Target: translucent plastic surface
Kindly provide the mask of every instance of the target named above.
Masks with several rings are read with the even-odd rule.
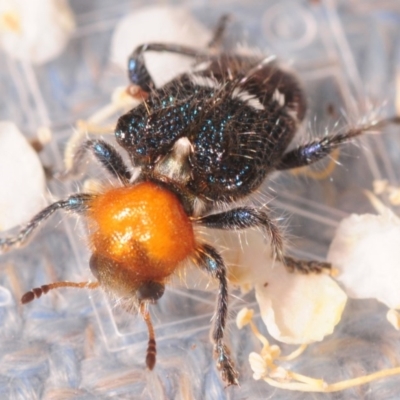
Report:
[[[232,288],[230,301],[231,317],[228,331],[233,354],[240,373],[240,388],[224,388],[214,364],[209,334],[217,291],[189,289],[175,285],[168,290],[153,312],[158,348],[157,366],[151,374],[145,370],[144,362],[147,339],[146,326],[139,316],[133,316],[115,307],[103,292],[66,289],[49,294],[22,308],[18,302],[22,294],[33,287],[58,280],[83,281],[91,277],[88,265],[89,255],[84,242],[84,231],[74,218],[57,213],[27,247],[0,257],[0,397],[11,399],[40,399],[163,399],[399,399],[400,378],[390,378],[335,394],[311,394],[275,389],[260,381],[253,381],[247,354],[259,350],[259,344],[248,329],[238,330],[233,322],[237,311],[244,306],[257,308],[253,293],[244,296]],[[212,29],[220,15],[229,12],[235,17],[227,32],[232,42],[240,42],[269,54],[275,54],[295,69],[303,80],[309,101],[308,121],[300,130],[296,140],[301,141],[357,122],[382,106],[381,117],[395,114],[394,106],[400,95],[395,85],[400,66],[400,6],[397,0],[382,2],[372,1],[272,1],[222,2],[201,1],[183,3],[201,23]],[[62,168],[62,152],[77,120],[86,118],[109,102],[112,91],[118,86],[127,85],[126,71],[110,63],[110,47],[112,31],[123,16],[144,5],[140,2],[115,2],[110,0],[72,1],[71,5],[77,17],[77,30],[63,54],[52,62],[39,66],[13,61],[0,52],[0,119],[13,120],[28,137],[34,137],[38,127],[49,126],[55,136],[42,155],[43,164],[58,170]],[[315,179],[304,174],[295,175],[290,172],[275,174],[263,186],[262,193],[270,199],[274,217],[279,217],[290,241],[292,255],[314,259],[324,259],[338,222],[349,213],[375,212],[362,191],[372,189],[372,181],[385,178],[394,186],[400,178],[400,144],[398,127],[389,127],[380,135],[366,135],[341,150],[338,164],[327,178]],[[331,383],[400,364],[400,335],[386,320],[384,307],[372,301],[350,301],[343,318],[333,335],[310,347],[303,356],[290,364],[289,368]],[[62,182],[49,181],[49,189],[56,199],[76,190],[77,182]],[[327,160],[310,169],[319,172],[328,164]],[[96,164],[91,170],[98,177],[100,170]],[[260,330],[266,334],[266,329],[259,320]],[[293,348],[283,345],[283,350],[289,352]]]

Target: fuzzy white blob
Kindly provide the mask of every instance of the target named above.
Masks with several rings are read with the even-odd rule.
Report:
[[[400,309],[400,269],[399,265],[400,255],[400,220],[390,209],[386,208],[378,215],[367,214],[363,215],[352,215],[341,222],[329,249],[328,260],[340,272],[337,278],[344,286],[350,298],[374,298],[384,303],[390,308]]]
[[[41,64],[53,59],[62,52],[75,28],[75,23],[73,14],[65,0],[0,0],[0,45],[8,55],[14,58],[31,62],[37,64]]]
[[[325,274],[311,274],[305,275],[288,272],[283,264],[272,260],[270,245],[259,230],[248,230],[245,235],[232,232],[220,232],[214,237],[217,241],[217,247],[222,254],[228,267],[229,280],[247,290],[254,287],[262,318],[270,334],[276,339],[282,342],[292,344],[305,344],[319,341],[333,332],[335,326],[339,322],[347,300],[346,294],[332,278]]]
[[[46,189],[44,172],[40,161],[37,154],[30,145],[15,125],[11,122],[0,122],[0,230],[6,230],[21,224],[25,223],[37,212],[45,206],[45,193]]]
[[[259,304],[262,318],[272,336],[282,342],[292,344],[306,344],[323,340],[325,336],[333,333],[334,328],[340,320],[348,297],[332,278],[324,274],[313,274],[305,275],[293,273],[289,273],[281,263],[277,264],[271,271],[266,282],[257,283],[255,287],[257,300]]]
[[[155,42],[160,43],[174,43],[204,49],[211,37],[211,33],[197,21],[193,17],[188,11],[181,7],[151,6],[139,10],[125,17],[118,25],[112,38],[111,55],[111,60],[118,65],[125,71],[127,67],[128,57],[138,45]],[[175,77],[179,74],[189,70],[193,62],[192,58],[166,53],[147,52],[144,57],[151,76],[157,86],[161,86]]]

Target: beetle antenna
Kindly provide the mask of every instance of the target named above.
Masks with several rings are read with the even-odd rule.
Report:
[[[156,352],[157,354],[156,346],[155,335],[153,326],[148,308],[146,303],[142,302],[140,305],[140,312],[143,318],[146,323],[148,330],[149,338],[146,357],[146,364],[149,370],[153,370],[156,363]]]
[[[42,294],[47,294],[50,290],[57,289],[63,287],[70,287],[81,288],[94,289],[100,286],[99,282],[89,282],[91,281],[83,282],[77,282],[59,281],[61,282],[56,282],[49,284],[43,285],[39,287],[35,288],[28,292],[24,294],[21,298],[21,303],[26,304],[32,301],[36,298],[40,298]]]

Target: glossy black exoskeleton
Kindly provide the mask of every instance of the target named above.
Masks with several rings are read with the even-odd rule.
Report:
[[[250,194],[262,183],[269,172],[284,167],[282,155],[291,141],[299,124],[303,120],[306,109],[306,102],[300,85],[294,75],[280,68],[276,62],[232,54],[211,55],[206,62],[203,55],[198,57],[200,64],[193,71],[183,74],[161,88],[155,88],[151,81],[142,80],[149,75],[140,72],[144,67],[140,62],[142,53],[135,52],[135,62],[129,64],[135,68],[130,75],[143,91],[148,91],[148,97],[143,103],[120,118],[115,133],[118,143],[128,151],[134,165],[140,166],[145,170],[154,170],[172,150],[177,142],[184,137],[190,148],[186,155],[190,173],[185,185],[195,196],[212,201],[231,201]],[[146,50],[154,48],[150,45]],[[166,51],[171,49],[166,45]]]
[[[128,63],[129,77],[133,85],[139,87],[144,102],[120,118],[115,133],[117,141],[130,155],[133,165],[140,166],[145,174],[168,170],[171,174],[170,158],[179,158],[180,168],[188,173],[174,174],[174,180],[179,181],[197,198],[212,202],[219,201],[230,202],[250,194],[256,190],[270,172],[305,166],[320,160],[341,144],[362,133],[365,129],[354,129],[342,134],[328,136],[287,151],[299,125],[304,119],[307,107],[306,100],[302,87],[294,73],[281,67],[273,57],[265,58],[223,52],[215,53],[215,49],[204,51],[177,45],[153,43],[140,46],[132,53]],[[149,51],[178,53],[194,58],[194,66],[192,70],[179,76],[162,87],[156,88],[144,62],[144,53]],[[219,40],[223,29],[220,29],[211,44],[215,45]],[[163,168],[166,161],[169,167]],[[226,20],[222,19],[221,28]]]

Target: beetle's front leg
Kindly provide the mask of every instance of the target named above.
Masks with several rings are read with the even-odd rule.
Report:
[[[238,385],[238,375],[230,355],[230,351],[224,341],[224,334],[228,312],[228,285],[226,275],[226,268],[223,259],[213,247],[207,244],[203,244],[198,246],[194,257],[194,261],[196,265],[205,270],[214,278],[218,279],[219,283],[219,289],[217,302],[217,306],[212,337],[214,342],[214,350],[216,358],[217,368],[221,371],[222,379],[229,385]]]
[[[24,244],[39,227],[41,224],[58,210],[61,209],[68,211],[79,213],[85,212],[88,208],[91,200],[94,196],[89,194],[82,193],[78,194],[72,195],[65,200],[58,201],[50,205],[41,211],[25,226],[14,236],[10,237],[0,238],[0,254],[4,253],[12,248],[19,247]]]

